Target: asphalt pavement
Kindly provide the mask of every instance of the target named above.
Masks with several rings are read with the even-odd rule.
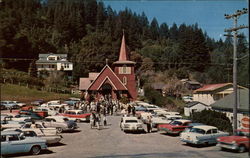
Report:
[[[41,154],[36,156],[25,154],[14,155],[13,157],[24,158],[143,158],[186,158],[245,158],[249,157],[247,153],[239,153],[228,151],[221,151],[217,146],[195,147],[189,146],[184,143],[180,141],[179,136],[173,136],[167,135],[163,133],[157,132],[156,130],[151,133],[125,133],[120,130],[119,123],[121,116],[107,116],[108,126],[104,127],[100,130],[96,129],[91,129],[89,123],[78,123],[79,130],[74,132],[62,133],[63,138],[60,144],[49,146],[47,151],[42,152]]]

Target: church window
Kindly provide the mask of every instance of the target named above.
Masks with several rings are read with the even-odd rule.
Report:
[[[127,67],[125,64],[123,67],[119,67],[119,74],[131,74],[131,67]]]
[[[124,76],[123,79],[123,84],[126,85],[127,83],[127,77]]]

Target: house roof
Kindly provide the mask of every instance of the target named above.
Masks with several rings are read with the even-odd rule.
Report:
[[[89,79],[91,80],[95,80],[96,78],[96,77],[100,74],[96,72],[92,72],[90,73],[89,74]]]
[[[221,83],[217,84],[209,84],[205,85],[200,88],[195,90],[195,92],[211,91],[213,91],[220,88],[230,85],[232,85],[232,83]]]
[[[185,105],[185,107],[188,107],[189,108],[194,106],[198,104],[204,105],[205,106],[209,106],[205,104],[197,101],[192,101],[194,102],[190,102]]]
[[[59,56],[65,58],[67,58],[67,54],[58,54],[51,53],[47,54],[39,54],[39,58],[45,58],[51,55]]]
[[[79,90],[87,90],[89,86],[91,83],[90,79],[88,78],[80,78],[79,86]]]
[[[108,83],[112,85],[116,90],[127,90],[127,89],[116,75],[111,68],[107,65],[106,65],[99,74],[93,82],[89,85],[88,90],[98,90],[104,83]]]
[[[234,92],[230,94],[214,103],[210,105],[213,109],[229,110],[232,111],[234,106]],[[249,112],[249,89],[238,89],[237,94],[238,92],[239,104],[238,111],[243,112]]]

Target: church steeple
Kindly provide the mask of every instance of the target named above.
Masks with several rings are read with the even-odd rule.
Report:
[[[128,60],[128,56],[126,47],[125,38],[124,31],[123,29],[123,34],[120,50],[119,61],[127,61]]]

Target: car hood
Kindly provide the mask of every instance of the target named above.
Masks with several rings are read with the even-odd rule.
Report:
[[[226,136],[224,137],[220,137],[218,138],[220,142],[224,142],[231,143],[234,141],[237,141],[235,142],[239,141],[243,141],[248,140],[250,139],[245,136]]]
[[[33,143],[37,142],[42,143],[46,143],[46,140],[44,138],[38,137],[25,137],[25,140],[28,142],[32,142]]]

